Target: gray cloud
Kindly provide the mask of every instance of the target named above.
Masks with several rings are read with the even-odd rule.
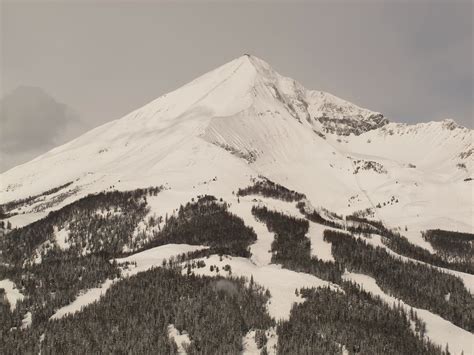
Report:
[[[20,86],[0,100],[0,135],[1,171],[29,159],[65,141],[71,135],[71,131],[80,130],[81,124],[77,114],[66,105],[58,102],[41,89],[36,87]]]

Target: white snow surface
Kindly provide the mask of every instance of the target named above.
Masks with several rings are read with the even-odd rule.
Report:
[[[258,349],[257,345],[255,341],[255,330],[250,330],[245,336],[242,343],[243,349],[240,355],[259,355],[264,347]],[[267,342],[265,346],[269,355],[276,355],[276,349],[278,338],[275,328],[269,328],[265,332],[267,338]]]
[[[252,227],[257,235],[257,241],[250,246],[251,256],[252,262],[259,266],[269,265],[271,262],[271,245],[274,240],[274,233],[269,232],[265,223],[257,221],[251,212],[252,206],[265,206],[270,209],[286,214],[286,215],[301,218],[303,217],[296,208],[294,203],[290,203],[275,199],[269,198],[265,198],[261,196],[242,196],[238,199],[234,196],[227,198],[231,203],[229,211],[242,219],[246,226]]]
[[[30,325],[31,327],[32,321],[32,313],[28,311],[23,318],[22,321],[21,329],[27,329]]]
[[[187,353],[184,348],[186,345],[191,343],[189,336],[185,331],[181,332],[172,324],[171,323],[168,327],[168,334],[169,338],[174,340],[177,345],[178,349],[178,355],[186,355]]]
[[[434,343],[441,346],[444,350],[446,344],[448,344],[451,353],[459,355],[464,351],[464,354],[474,354],[474,335],[467,331],[457,326],[435,314],[423,309],[412,307],[401,300],[394,297],[390,296],[383,292],[372,277],[366,275],[354,273],[345,273],[343,276],[344,279],[352,281],[362,286],[364,290],[381,297],[382,300],[391,305],[400,303],[408,313],[411,307],[426,324],[426,336]]]
[[[251,209],[254,203],[247,198],[240,198],[240,203],[233,203],[230,208],[230,212],[234,213],[244,221],[247,226],[252,227],[257,235],[257,241],[250,246],[251,259],[256,265],[260,266],[269,265],[271,262],[271,245],[274,239],[274,234],[269,232],[265,223],[257,221],[251,213]]]
[[[255,341],[255,330],[250,330],[243,339],[242,343],[243,349],[241,353],[241,355],[259,355],[260,353],[260,348],[259,350]]]
[[[310,221],[310,226],[307,235],[311,242],[311,254],[321,260],[326,261],[335,261],[331,251],[331,243],[325,242],[323,238],[323,234],[325,230],[338,230],[333,228],[316,223]]]
[[[245,258],[227,256],[220,261],[219,256],[213,255],[208,258],[197,259],[202,260],[206,263],[206,267],[202,268],[197,268],[193,270],[195,274],[214,276],[218,275],[225,276],[230,275],[222,269],[227,264],[231,266],[231,274],[234,276],[243,276],[249,279],[253,275],[254,282],[269,290],[271,294],[271,298],[268,305],[269,314],[276,319],[288,319],[293,304],[302,302],[303,300],[300,296],[296,296],[295,290],[305,287],[309,288],[314,287],[329,287],[336,291],[340,291],[339,286],[320,279],[310,274],[295,272],[287,269],[283,269],[280,265],[273,264],[264,266],[257,266],[249,260]],[[209,270],[211,265],[219,266],[219,272]]]
[[[126,262],[136,263],[136,266],[130,266],[132,268],[123,270],[122,275],[129,277],[140,272],[146,271],[154,267],[161,267],[163,261],[176,256],[186,253],[209,248],[209,247],[184,244],[168,244],[165,245],[149,249],[124,258],[115,259],[118,264],[122,264]]]
[[[335,120],[349,119],[365,122],[379,113],[364,109],[324,92],[308,90],[292,79],[280,75],[265,62],[253,56],[244,55],[214,70],[130,113],[124,117],[101,126],[27,163],[0,174],[0,201],[5,202],[37,194],[74,180],[75,194],[39,213],[25,206],[18,215],[10,219],[14,226],[22,226],[42,217],[47,213],[88,194],[113,188],[121,190],[165,184],[183,196],[193,195],[204,183],[217,176],[220,182],[206,184],[208,193],[229,197],[233,191],[248,184],[250,176],[263,175],[278,183],[305,194],[313,204],[344,214],[374,206],[396,196],[400,202],[375,209],[376,217],[393,227],[407,227],[416,238],[412,242],[430,248],[419,236],[419,232],[427,228],[440,228],[473,232],[473,196],[472,181],[463,181],[473,175],[472,130],[457,125],[451,120],[413,125],[390,123],[357,136],[340,136],[328,134],[324,138],[314,132],[319,129],[315,117],[322,115]],[[370,160],[381,164],[388,173],[378,174],[369,170],[354,174],[353,159]],[[354,196],[359,196],[352,202],[348,201]]]
[[[58,229],[55,225],[54,230],[55,239],[56,243],[61,250],[66,250],[69,248],[69,244],[67,241],[69,234],[68,230],[66,228],[60,229]]]
[[[19,290],[16,286],[14,282],[8,279],[2,279],[4,280],[0,280],[0,289],[4,289],[6,298],[10,304],[10,308],[12,312],[15,310],[17,302],[18,302],[24,299],[24,296]]]
[[[98,287],[89,289],[80,294],[73,302],[57,310],[50,318],[52,320],[61,318],[68,314],[73,314],[79,311],[88,305],[100,299],[101,296],[105,294],[108,289],[116,280],[112,280],[108,279]]]

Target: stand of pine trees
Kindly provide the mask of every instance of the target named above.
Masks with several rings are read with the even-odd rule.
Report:
[[[5,335],[5,341],[16,341],[31,350],[37,347],[39,336],[38,331],[45,328],[49,323],[49,319],[56,310],[73,302],[81,291],[99,286],[106,280],[120,277],[120,269],[111,259],[126,255],[122,250],[129,242],[134,229],[139,222],[143,221],[148,211],[146,196],[159,194],[160,188],[151,188],[125,192],[110,192],[87,196],[57,211],[52,212],[45,218],[25,227],[13,230],[0,241],[0,279],[11,279],[26,297],[18,303],[14,312],[10,312],[7,302],[2,308],[9,310],[2,317],[0,332]],[[142,250],[169,243],[205,244],[212,248],[178,258],[182,262],[192,257],[200,257],[216,253],[243,256],[250,256],[249,245],[257,239],[253,230],[245,225],[241,219],[228,212],[227,205],[211,196],[203,196],[196,201],[181,207],[177,214],[168,218],[162,229],[157,231],[151,235],[151,241],[140,248]],[[68,238],[69,248],[61,249],[54,243],[54,228],[62,227],[67,224],[69,233]],[[26,330],[20,330],[23,317],[28,312],[32,312],[32,325]],[[37,250],[45,245],[50,246],[41,253],[40,261],[32,262]]]
[[[422,233],[423,238],[430,243],[437,253],[445,260],[451,260],[460,261],[471,266],[469,273],[474,274],[474,234],[449,231],[437,229],[435,230],[428,230]]]
[[[410,243],[407,238],[394,231],[389,230],[380,221],[374,221],[355,216],[346,216],[348,226],[347,230],[352,233],[362,235],[377,234],[382,236],[383,243],[396,253],[411,258],[436,266],[467,273],[474,274],[474,249],[473,244],[474,238],[473,234],[444,231],[428,231],[422,234],[424,239],[430,242],[438,253],[434,254],[421,247]],[[351,225],[351,223],[358,226]]]
[[[341,229],[345,228],[344,227],[341,220],[339,223],[338,221],[330,220],[321,216],[315,209],[310,212],[307,211],[306,203],[302,201],[299,201],[296,206],[299,210],[301,214],[305,216],[307,219],[315,223],[317,223],[335,228]],[[334,213],[330,213],[334,219],[341,219],[338,215]]]
[[[342,346],[351,354],[417,354],[424,354],[428,355],[443,354],[442,350],[425,339],[420,331],[415,335],[410,326],[410,319],[418,324],[424,324],[414,315],[407,315],[402,308],[392,307],[351,283],[345,282],[342,284],[344,292],[334,292],[327,288],[309,289],[302,289],[301,294],[306,300],[302,303],[294,305],[288,321],[280,322],[277,328],[278,340],[278,354],[341,354]]]
[[[286,268],[296,271],[309,273],[326,280],[334,282],[340,282],[343,271],[342,264],[331,262],[327,262],[311,256],[311,244],[306,235],[309,228],[309,223],[307,220],[288,216],[279,212],[269,210],[265,207],[258,207],[254,206],[251,213],[259,220],[266,223],[268,230],[276,235],[271,247],[272,255],[272,262],[281,264]]]
[[[252,212],[257,219],[266,223],[269,231],[275,233],[275,239],[272,245],[272,262],[278,263],[291,270],[310,273],[321,278],[342,284],[341,277],[342,271],[346,268],[373,276],[387,293],[393,294],[414,306],[427,309],[442,316],[457,325],[469,331],[473,330],[473,319],[474,301],[470,293],[466,290],[462,281],[451,275],[440,272],[433,268],[425,265],[412,262],[406,263],[394,258],[382,248],[374,249],[362,240],[358,240],[345,233],[326,230],[324,240],[333,244],[332,253],[336,259],[336,263],[326,263],[330,271],[328,278],[328,273],[322,272],[315,267],[322,262],[310,256],[310,242],[306,235],[308,228],[308,221],[288,216],[281,213],[269,210],[265,207],[257,207],[253,206]],[[311,337],[316,343],[311,346],[321,346],[327,353],[331,353],[333,346],[323,337]],[[380,233],[381,225],[377,221],[369,224],[372,234],[375,229]],[[335,349],[337,354],[341,349]],[[291,347],[286,348],[289,352]]]
[[[182,206],[162,224],[148,215],[147,196],[157,196],[161,187],[124,192],[116,191],[87,196],[26,227],[10,230],[0,241],[0,279],[11,279],[26,297],[11,311],[0,289],[0,348],[4,354],[37,353],[41,349],[43,353],[157,353],[175,354],[178,346],[168,337],[167,326],[173,323],[178,330],[188,332],[192,341],[187,350],[189,354],[237,354],[241,351],[243,335],[255,328],[262,353],[267,353],[262,331],[274,325],[265,308],[269,295],[253,283],[247,288],[243,279],[231,279],[232,287],[218,287],[216,278],[194,276],[192,268],[206,266],[192,263],[192,259],[214,254],[250,257],[250,244],[256,241],[255,232],[229,211],[226,203],[211,196],[203,196]],[[238,191],[238,195],[255,194],[295,202],[306,219],[290,217],[263,207],[254,207],[251,212],[276,235],[271,247],[273,262],[295,271],[308,273],[339,284],[345,293],[325,289],[300,290],[306,301],[294,306],[289,320],[278,324],[278,354],[340,354],[343,346],[351,353],[442,354],[441,350],[423,338],[424,324],[414,315],[406,315],[402,308],[393,308],[350,284],[342,281],[342,274],[345,268],[370,275],[376,279],[381,288],[410,304],[436,313],[469,331],[473,332],[473,298],[459,279],[425,265],[401,262],[381,248],[375,248],[347,234],[325,231],[325,240],[331,243],[336,262],[325,262],[311,256],[311,243],[306,235],[309,227],[308,220],[337,228],[344,228],[341,217],[326,211],[324,217],[315,211],[307,212],[303,195],[267,180]],[[80,312],[55,321],[48,320],[56,310],[72,302],[81,291],[99,286],[106,280],[120,278],[120,269],[111,259],[169,243],[205,244],[211,248],[180,256],[158,268],[116,283],[102,299]],[[387,229],[379,222],[348,216],[351,233],[382,234],[384,243],[398,253],[436,265],[469,272],[469,259],[461,259],[460,254],[467,242],[472,247],[470,236],[451,234],[445,231],[428,232],[425,237],[438,252],[434,255],[410,243],[403,237]],[[67,226],[69,249],[60,249],[54,242],[54,229]],[[147,226],[145,238],[136,241],[131,236],[140,222]],[[26,312],[32,312],[32,325],[26,329],[20,329]],[[183,276],[179,263],[189,263],[187,276]],[[38,249],[42,250],[40,263],[32,263]],[[416,324],[416,335],[410,328],[408,318]]]
[[[105,296],[79,313],[46,323],[43,331],[45,335],[41,347],[41,353],[70,354],[124,353],[142,354],[146,353],[177,354],[177,346],[168,336],[167,326],[172,323],[178,330],[188,332],[191,342],[187,349],[187,354],[239,354],[242,349],[242,338],[250,329],[267,329],[275,324],[266,311],[267,297],[263,289],[254,284],[251,288],[245,286],[245,279],[235,278],[226,280],[232,287],[215,287],[220,278],[181,275],[181,268],[154,268],[115,284],[109,289]],[[6,349],[20,349],[22,353],[37,353],[40,349],[37,341],[34,347],[29,347],[30,342],[15,343],[13,338]],[[38,333],[26,331],[22,337],[36,336]]]
[[[169,217],[161,231],[155,232],[151,242],[145,246],[147,248],[172,243],[183,243],[209,246],[214,254],[224,254],[245,257],[250,257],[250,245],[256,241],[257,237],[253,229],[246,226],[242,219],[230,213],[225,202],[218,201],[215,197],[206,195],[200,198],[195,202],[189,202],[184,206],[180,206],[178,213]]]
[[[54,259],[61,251],[55,244],[54,227],[59,229],[67,227],[68,231],[68,253],[77,257],[87,254],[95,254],[99,253],[106,254],[112,257],[120,255],[124,247],[129,245],[133,231],[149,210],[146,200],[146,195],[155,195],[161,191],[162,187],[152,187],[147,189],[139,189],[131,191],[120,191],[104,192],[84,197],[56,211],[50,212],[46,217],[24,227],[15,229],[8,233],[0,241],[0,249],[2,253],[0,260],[20,267],[32,259],[40,246],[44,246],[49,242],[51,248],[46,248],[41,256],[44,261],[51,255]]]
[[[474,332],[474,298],[465,287],[462,281],[453,275],[441,272],[434,268],[426,265],[409,261],[403,261],[390,255],[387,251],[380,247],[374,248],[361,239],[355,239],[350,234],[327,230],[324,233],[324,240],[332,244],[332,253],[334,258],[350,270],[369,275],[375,278],[378,284],[386,293],[391,294],[413,306],[429,310],[437,314],[468,331]]]
[[[116,265],[99,256],[87,256],[79,258],[67,258],[49,259],[39,264],[29,265],[22,269],[0,269],[0,279],[8,278],[14,282],[24,295],[24,299],[18,302],[14,311],[0,316],[0,318],[7,317],[6,321],[0,323],[0,331],[3,335],[0,339],[0,349],[6,349],[2,353],[8,354],[37,353],[31,350],[36,348],[41,332],[47,325],[50,317],[54,314],[56,310],[73,302],[81,291],[99,286],[107,279],[113,279],[120,276],[120,270]],[[27,330],[20,329],[23,318],[27,312],[32,312],[32,324]]]
[[[270,180],[264,177],[260,177],[259,176],[260,180],[255,180],[253,185],[238,190],[237,196],[260,195],[266,197],[278,199],[289,202],[294,202],[299,201],[307,197],[305,195],[289,189]]]

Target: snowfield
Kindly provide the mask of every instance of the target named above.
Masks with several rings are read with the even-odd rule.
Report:
[[[317,287],[329,287],[336,291],[340,291],[339,286],[320,279],[310,274],[295,272],[287,269],[283,269],[280,265],[273,264],[259,267],[254,264],[248,259],[237,257],[224,257],[221,261],[218,255],[213,255],[208,258],[196,259],[202,260],[206,263],[206,267],[193,270],[195,274],[213,276],[219,275],[222,276],[243,276],[247,278],[253,277],[254,281],[270,291],[271,297],[268,307],[269,314],[277,320],[282,319],[288,319],[292,305],[303,301],[303,299],[295,294],[295,289]],[[219,272],[209,270],[211,265],[219,266]],[[230,265],[231,269],[231,274],[222,269],[226,265]]]
[[[56,243],[61,250],[66,250],[69,248],[69,244],[67,241],[69,233],[67,229],[60,229],[59,231],[57,227],[54,228],[55,239]]]
[[[15,284],[15,283],[10,280],[6,279],[2,280],[0,280],[0,289],[4,289],[6,298],[10,305],[10,308],[13,312],[15,310],[17,302],[18,302],[24,299],[24,295],[19,291]]]
[[[323,238],[323,234],[325,230],[332,230],[339,231],[339,230],[313,222],[310,222],[309,230],[307,235],[311,242],[311,254],[321,260],[326,261],[330,261],[334,262],[335,260],[332,255],[331,248],[331,243],[325,242]]]
[[[176,256],[186,253],[209,248],[205,246],[199,246],[184,244],[169,244],[153,248],[137,253],[125,258],[115,259],[118,264],[129,263],[136,263],[136,266],[132,265],[127,269],[123,270],[123,276],[129,277],[141,272],[146,271],[154,267],[158,267],[162,266],[162,262]]]
[[[257,241],[250,246],[251,256],[251,260],[258,266],[263,266],[271,264],[271,245],[274,239],[274,234],[269,232],[265,223],[260,222],[255,219],[251,212],[251,208],[255,204],[246,198],[241,198],[239,203],[233,203],[231,206],[230,211],[242,219],[247,226],[252,227],[257,235]]]
[[[253,330],[250,330],[243,339],[243,350],[241,354],[242,355],[256,355],[260,354],[260,350],[259,350],[255,341],[255,333],[257,333]]]
[[[167,184],[172,190],[182,192],[186,198],[199,190],[223,196],[247,184],[250,176],[263,175],[287,187],[306,194],[313,204],[344,214],[372,207],[377,217],[392,227],[408,227],[413,242],[429,249],[418,232],[429,227],[473,232],[472,182],[463,180],[473,176],[472,131],[457,125],[451,120],[414,125],[386,123],[377,128],[378,113],[364,109],[324,92],[307,90],[294,80],[281,76],[262,60],[244,55],[159,98],[118,120],[107,123],[25,164],[16,167],[0,175],[0,201],[6,202],[39,194],[49,189],[74,181],[67,189],[72,195],[37,214],[28,206],[10,220],[14,226],[22,226],[42,217],[47,213],[90,193],[113,189],[123,190]],[[348,135],[331,134],[319,118],[323,116],[341,124],[350,119],[359,130]],[[370,170],[354,174],[353,159],[369,160],[381,165],[388,172],[382,175]],[[400,200],[396,204],[382,205],[394,195]],[[43,199],[47,202],[66,191],[60,191]],[[217,175],[219,184],[211,182]]]
[[[109,287],[113,285],[116,280],[111,280],[107,279],[103,284],[96,288],[89,289],[85,291],[81,294],[71,303],[57,310],[50,318],[52,320],[61,318],[68,314],[73,314],[79,311],[88,305],[100,299],[101,296],[105,294]]]
[[[258,349],[257,345],[255,341],[255,330],[250,330],[243,339],[243,349],[240,355],[259,355],[262,349]],[[268,355],[276,355],[276,348],[278,340],[278,336],[277,336],[275,328],[271,328],[267,330],[266,329],[265,334],[267,338],[267,344],[266,344]]]
[[[179,332],[178,328],[177,330],[174,325],[170,324],[168,327],[168,334],[169,338],[174,340],[177,345],[178,349],[178,355],[185,355],[186,353],[185,349],[184,347],[191,342],[189,335],[185,332]]]

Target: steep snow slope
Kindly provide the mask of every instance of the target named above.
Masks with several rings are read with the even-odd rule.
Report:
[[[314,126],[327,133],[336,133],[340,135],[348,135],[353,134],[358,135],[367,131],[386,125],[389,121],[380,113],[374,112],[357,106],[328,93],[317,91],[309,91],[307,96],[308,100],[308,112],[315,120]]]
[[[247,183],[247,175],[258,173],[268,174],[287,181],[304,190],[307,181],[314,181],[312,188],[322,204],[332,204],[335,195],[343,196],[357,189],[353,177],[331,172],[328,160],[336,160],[349,167],[350,163],[312,130],[311,125],[293,108],[298,92],[287,93],[291,89],[288,85],[289,80],[278,75],[265,63],[255,58],[243,56],[209,73],[172,93],[164,96],[118,120],[99,127],[65,145],[61,146],[34,160],[2,174],[1,201],[8,201],[40,193],[49,188],[78,179],[79,196],[89,192],[100,191],[112,185],[120,189],[168,182],[174,187],[180,186],[189,189],[198,182],[217,176],[228,175],[228,189],[232,190]],[[335,183],[327,185],[327,179]]]
[[[261,174],[289,188],[305,193],[313,204],[344,214],[368,208],[378,217],[391,226],[407,226],[416,243],[425,246],[418,232],[429,227],[472,231],[472,181],[463,181],[472,176],[472,131],[458,126],[451,121],[410,126],[390,123],[381,114],[364,109],[327,93],[308,90],[292,79],[279,75],[265,62],[252,56],[244,55],[198,78],[177,90],[163,96],[118,120],[103,125],[62,146],[56,148],[30,162],[16,167],[0,175],[0,199],[2,203],[38,194],[71,181],[70,195],[60,199],[61,191],[43,198],[51,202],[47,209],[39,212],[25,205],[11,221],[15,226],[28,223],[86,194],[112,188],[125,189],[165,184],[174,191],[190,196],[198,185],[218,179],[218,194],[228,196],[233,191],[248,184],[250,176]],[[216,192],[209,186],[208,193]]]
[[[468,172],[472,173],[473,161],[473,134],[472,130],[458,125],[451,118],[438,122],[433,122],[411,125],[396,123],[390,123],[379,129],[368,132],[356,137],[351,137],[347,146],[348,150],[362,154],[380,156],[406,164],[414,164],[419,168],[429,169],[434,172],[445,173],[447,178],[459,178],[468,176]],[[455,166],[464,163],[466,168]]]
[[[439,122],[434,122],[411,125],[391,123],[381,128],[356,136],[348,137],[337,145],[355,159],[375,161],[385,168],[386,172],[381,174],[373,171],[361,171],[357,176],[359,186],[367,194],[374,205],[381,204],[381,208],[376,209],[378,218],[393,226],[408,227],[407,236],[419,244],[426,247],[421,239],[419,232],[430,228],[439,228],[472,232],[474,212],[472,179],[474,156],[469,153],[473,151],[473,134],[472,130],[459,126],[450,119]],[[383,206],[393,195],[398,202],[385,207]]]

